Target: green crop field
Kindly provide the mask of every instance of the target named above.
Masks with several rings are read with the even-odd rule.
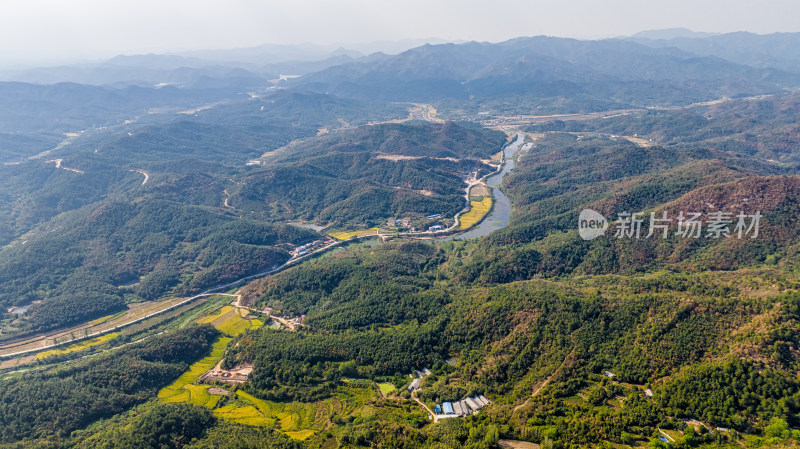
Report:
[[[394,385],[390,383],[379,383],[378,386],[380,390],[384,395],[388,395],[394,392],[396,389]]]

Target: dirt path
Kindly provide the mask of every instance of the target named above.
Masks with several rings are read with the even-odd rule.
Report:
[[[49,163],[55,163],[56,168],[65,170],[81,174],[84,174],[84,171],[78,169],[70,168],[62,166],[63,159],[58,158],[58,159],[47,160],[44,162]]]
[[[130,170],[129,171],[142,174],[144,177],[144,179],[141,185],[144,186],[147,182],[149,179],[149,175],[146,171],[142,170],[132,170],[134,169]]]
[[[242,304],[242,296],[238,291],[234,294],[218,294],[222,296],[236,297],[237,299],[232,304],[233,306],[241,309],[245,309],[257,313],[263,313],[263,312]],[[296,331],[296,325],[283,317],[278,316],[270,314],[266,314],[271,318],[279,322],[291,331]]]
[[[512,414],[528,404],[531,399],[539,395],[540,393],[549,383],[560,371],[565,364],[571,357],[573,354],[575,349],[573,349],[565,358],[560,365],[555,369],[551,375],[547,377],[543,383],[533,391],[529,398],[524,402],[516,407],[512,410]]]
[[[666,438],[671,442],[675,442],[674,438],[673,438],[668,434],[658,427],[657,426],[657,430]]]
[[[226,188],[223,192],[226,196],[224,200],[224,207],[232,209],[234,209],[233,207],[229,205],[228,200],[229,202],[230,195]]]
[[[499,446],[504,449],[539,449],[541,445],[533,443],[524,441],[502,439],[497,442]]]
[[[414,401],[421,405],[432,417],[434,423],[438,422],[438,418],[436,414],[425,404],[416,397],[416,395],[417,391],[413,391],[415,392],[412,392],[411,397]]]

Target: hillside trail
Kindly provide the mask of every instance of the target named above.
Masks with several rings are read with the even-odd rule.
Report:
[[[565,364],[573,355],[575,351],[574,346],[570,353],[566,356],[562,362],[551,374],[547,379],[535,389],[525,402],[517,406],[512,410],[512,414],[528,404],[530,400],[538,395],[561,370]]]

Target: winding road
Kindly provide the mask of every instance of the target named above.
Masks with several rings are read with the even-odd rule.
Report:
[[[56,168],[65,170],[80,174],[84,174],[84,171],[79,169],[71,168],[66,167],[62,165],[63,159],[59,158],[58,159],[54,159],[45,161],[47,163],[55,163]]]
[[[129,171],[142,174],[144,176],[144,180],[143,180],[141,185],[144,186],[147,182],[149,180],[149,176],[148,172],[139,169],[135,170],[131,169],[133,170],[129,170]]]

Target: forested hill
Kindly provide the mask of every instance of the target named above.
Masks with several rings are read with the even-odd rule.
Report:
[[[295,161],[331,153],[368,153],[374,155],[388,155],[427,158],[488,159],[498,152],[505,142],[506,136],[502,133],[486,129],[468,122],[449,122],[436,123],[413,121],[404,123],[391,123],[340,131],[317,139],[295,143],[285,150],[277,153],[274,161]]]
[[[719,57],[734,62],[762,68],[773,68],[793,72],[800,72],[800,51],[798,51],[800,40],[800,33],[775,33],[762,35],[746,32],[735,32],[717,35],[705,36],[701,35],[673,36],[660,36],[656,35],[632,36],[631,40],[652,47],[671,47],[699,55]]]
[[[171,86],[160,88],[133,86],[118,88],[85,85],[72,83],[61,83],[50,85],[42,85],[14,82],[0,82],[0,133],[52,133],[77,132],[88,128],[119,124],[126,120],[145,114],[152,108],[176,108],[175,110],[183,110],[228,98],[234,98],[238,95],[229,89],[181,89]]]
[[[682,447],[735,447],[739,445],[795,444],[799,435],[790,429],[800,424],[800,387],[795,376],[798,365],[797,308],[799,279],[796,274],[800,229],[796,223],[799,183],[794,167],[704,144],[663,146],[589,130],[530,135],[532,144],[504,184],[515,208],[511,225],[477,241],[425,244],[404,242],[379,247],[353,248],[256,282],[242,290],[247,302],[305,316],[305,327],[294,333],[266,329],[241,337],[225,363],[254,363],[255,369],[245,389],[256,396],[277,401],[321,401],[338,396],[350,378],[397,379],[419,367],[434,367],[417,396],[430,405],[483,393],[495,403],[489,414],[417,430],[384,413],[369,421],[344,424],[338,442],[367,431],[378,445],[393,440],[380,429],[402,427],[405,440],[450,441],[453,447],[480,447],[473,437],[492,434],[487,425],[497,425],[502,437],[570,447],[643,444],[666,432]],[[578,214],[587,207],[609,218],[606,235],[587,242],[578,235]],[[644,218],[640,238],[615,235],[620,212],[640,212]],[[701,213],[699,238],[680,236],[676,219],[681,211]],[[737,214],[761,214],[758,234],[744,228],[740,238],[735,230]],[[729,235],[709,236],[715,212],[730,213]],[[649,215],[672,217],[665,238],[659,229],[648,239]],[[786,115],[779,114],[770,132],[783,132]],[[322,438],[308,441],[310,448],[325,443]],[[776,148],[766,141],[761,150],[768,153]]]
[[[240,220],[199,207],[158,200],[129,203],[107,202],[82,208],[53,220],[22,242],[0,249],[0,283],[3,287],[0,302],[5,307],[29,304],[33,301],[42,300],[31,308],[25,317],[6,326],[3,334],[26,333],[53,329],[84,322],[122,310],[130,299],[156,300],[168,294],[182,296],[200,292],[204,289],[276,267],[290,258],[284,243],[300,245],[319,237],[316,233],[286,225],[271,225],[248,220]]]
[[[283,122],[267,123],[276,112],[257,117],[261,124],[217,124],[178,117],[175,122],[134,125],[79,137],[59,151],[57,160],[43,157],[0,167],[1,204],[0,233],[0,305],[3,309],[36,303],[23,318],[9,316],[0,333],[4,338],[86,322],[124,309],[131,302],[194,294],[211,287],[275,268],[288,260],[290,249],[322,237],[314,232],[286,225],[287,221],[302,219],[343,227],[368,227],[384,223],[388,217],[421,217],[436,213],[451,217],[464,208],[465,179],[495,170],[484,162],[504,146],[506,134],[469,124],[412,122],[366,126],[309,138],[274,152],[293,139],[307,136],[310,128],[295,126],[287,116]],[[291,107],[301,109],[329,102],[332,109],[304,126],[323,126],[329,118],[353,110],[359,103],[313,94],[276,94],[271,105],[281,109],[286,102],[298,102]],[[265,165],[245,165],[266,153],[275,155],[264,159]]]
[[[290,219],[298,217],[331,225],[362,224],[368,227],[382,224],[387,217],[421,217],[431,214],[442,214],[451,218],[464,207],[465,178],[489,174],[493,169],[485,161],[500,151],[506,141],[505,133],[483,129],[470,124],[409,122],[400,124],[383,124],[342,131],[296,142],[269,155],[265,160],[266,167],[247,174],[240,183],[230,189],[230,205],[268,219]]]
[[[590,41],[538,36],[513,39],[498,43],[469,42],[462,44],[425,45],[387,58],[359,61],[333,67],[293,80],[292,84],[306,89],[357,98],[379,98],[398,101],[439,101],[456,110],[466,107],[471,110],[550,111],[569,112],[645,106],[684,104],[721,97],[764,92],[780,92],[782,87],[797,86],[797,74],[772,68],[756,68],[715,57],[703,56],[673,48],[654,48],[628,41],[614,40]]]
[[[800,157],[797,114],[796,73],[617,40],[589,42],[536,36],[504,42],[428,45],[394,55],[372,55],[264,89],[203,89],[81,86],[0,86],[0,113],[20,121],[0,134],[0,341],[34,334],[47,344],[55,328],[79,338],[77,324],[110,320],[120,312],[163,306],[223,284],[276,269],[302,250],[298,246],[387,224],[441,214],[445,225],[472,199],[490,195],[485,186],[465,188],[498,168],[498,152],[517,132],[524,142],[500,188],[511,203],[510,221],[482,238],[416,241],[399,232],[339,243],[237,289],[198,298],[114,332],[45,354],[0,360],[0,448],[212,447],[482,449],[533,444],[546,449],[595,447],[764,448],[800,446],[800,223]],[[478,397],[480,408],[462,417],[435,418],[447,404]],[[582,212],[609,226],[600,235],[586,236]],[[499,212],[504,196],[496,192],[492,204]],[[569,113],[618,109],[602,115]]]

